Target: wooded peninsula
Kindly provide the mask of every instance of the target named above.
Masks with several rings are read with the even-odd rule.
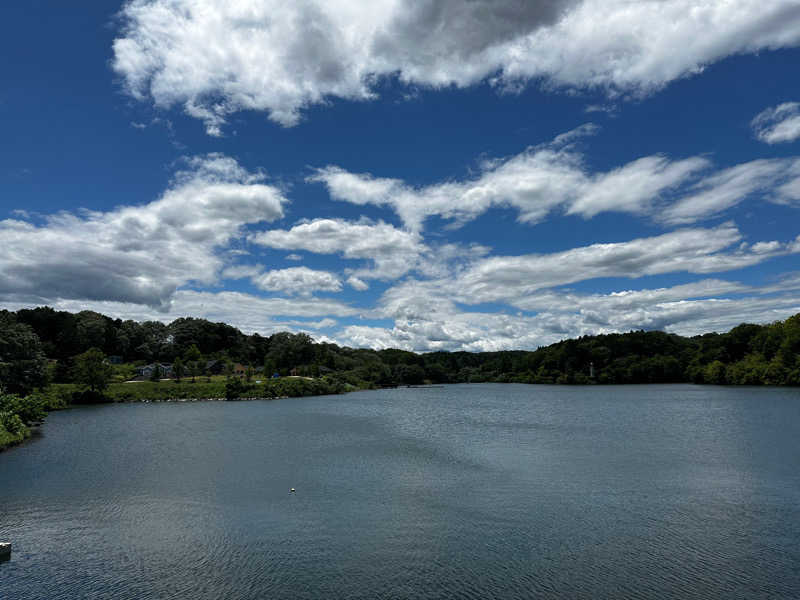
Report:
[[[86,310],[75,314],[42,307],[14,312],[0,311],[0,449],[27,438],[31,425],[41,421],[48,411],[79,403],[203,399],[270,398],[341,393],[361,389],[424,384],[495,382],[547,384],[613,384],[682,383],[748,385],[800,385],[800,314],[766,325],[742,324],[727,332],[685,337],[656,330],[579,337],[530,351],[416,353],[397,349],[372,350],[343,347],[330,343],[317,343],[306,333],[245,334],[230,325],[193,318],[180,318],[170,323],[124,321]]]

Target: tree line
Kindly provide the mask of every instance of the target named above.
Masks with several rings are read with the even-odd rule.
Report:
[[[274,372],[337,380],[360,388],[430,383],[501,382],[572,384],[674,383],[679,382],[760,385],[800,385],[800,313],[782,321],[764,325],[742,324],[727,332],[685,337],[660,331],[633,331],[628,333],[587,336],[563,341],[531,351],[417,353],[396,349],[377,350],[349,348],[330,343],[316,343],[308,334],[281,332],[268,336],[246,335],[231,325],[193,318],[180,318],[169,324],[116,319],[91,311],[72,313],[44,307],[0,312],[0,383],[6,392],[23,394],[52,382],[68,383],[88,380],[87,369],[98,369],[98,357],[115,357],[115,362],[142,364],[154,362],[177,363],[179,374],[197,377],[211,360],[239,363],[257,369],[268,377]]]

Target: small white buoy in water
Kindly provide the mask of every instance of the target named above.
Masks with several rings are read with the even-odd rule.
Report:
[[[291,487],[293,488],[290,488],[290,493],[295,493],[296,489],[295,491],[295,488]]]

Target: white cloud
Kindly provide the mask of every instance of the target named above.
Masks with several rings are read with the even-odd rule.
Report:
[[[393,347],[419,351],[449,350],[486,351],[535,348],[569,338],[642,329],[658,329],[685,335],[694,335],[711,331],[726,331],[744,321],[764,323],[786,318],[800,311],[800,283],[786,279],[776,286],[756,288],[731,281],[709,279],[667,288],[626,290],[605,294],[582,294],[568,291],[550,290],[527,297],[525,309],[538,312],[532,315],[462,310],[450,299],[449,287],[431,282],[407,282],[386,291],[375,316],[394,319],[392,328],[358,325],[345,326],[338,336],[340,343],[377,349]]]
[[[742,241],[742,236],[734,225],[728,223],[712,229],[685,229],[649,238],[642,238],[620,243],[595,244],[552,254],[490,257],[478,262],[458,275],[456,280],[448,284],[459,301],[471,304],[504,300],[512,303],[538,290],[596,278],[611,277],[637,278],[648,275],[685,272],[702,274],[723,272],[753,265],[773,257],[794,252],[794,245],[775,242],[754,247],[742,243],[734,250],[726,250]]]
[[[423,317],[418,319],[397,319],[391,328],[360,325],[345,326],[337,337],[338,342],[345,345],[376,348],[399,348],[417,351],[487,351],[533,349],[566,339],[582,336],[624,332],[640,329],[658,329],[689,336],[714,331],[724,332],[743,322],[766,323],[786,318],[800,311],[800,295],[788,295],[777,297],[755,295],[731,299],[710,298],[662,303],[644,306],[634,311],[550,311],[531,316],[461,311],[454,309],[443,321]]]
[[[686,181],[697,172],[708,168],[710,163],[707,159],[696,157],[678,161],[671,161],[662,156],[648,156],[634,161],[612,171],[595,175],[582,188],[567,210],[567,214],[577,214],[589,218],[606,211],[615,211],[642,214],[652,213],[662,194],[675,188]]]
[[[552,311],[567,312],[572,311],[604,313],[614,312],[623,315],[633,315],[641,309],[678,301],[715,297],[752,292],[753,288],[737,282],[715,279],[706,279],[698,281],[666,288],[615,291],[607,294],[581,294],[566,290],[548,290],[520,298],[514,301],[514,306],[527,311]]]
[[[797,205],[800,201],[800,175],[799,175],[777,188],[775,195],[773,199],[776,203]]]
[[[122,9],[123,30],[114,43],[113,66],[132,95],[163,107],[182,105],[187,113],[204,121],[210,134],[219,135],[227,115],[240,110],[266,110],[271,119],[288,127],[297,123],[302,109],[331,97],[364,100],[375,98],[374,83],[384,76],[395,76],[410,87],[469,86],[488,79],[504,89],[518,89],[530,80],[541,81],[546,88],[603,89],[610,96],[649,94],[676,79],[698,73],[707,65],[730,55],[795,46],[800,42],[797,5],[793,0],[702,2],[691,0],[582,0],[551,0],[546,2],[433,0],[375,0],[371,2],[304,0],[294,2],[229,0],[129,0]]]
[[[589,173],[582,156],[571,143],[580,136],[591,134],[593,130],[586,125],[556,137],[551,143],[533,147],[510,158],[483,161],[479,174],[470,179],[415,188],[398,179],[351,173],[335,166],[319,169],[309,180],[325,184],[332,199],[359,205],[370,204],[393,209],[411,231],[421,231],[426,218],[434,215],[451,220],[457,226],[474,219],[493,207],[508,207],[518,210],[518,222],[534,224],[556,211],[591,218],[603,212],[619,212],[650,217],[654,221],[669,224],[687,224],[715,216],[749,198],[755,197],[776,203],[793,204],[800,202],[800,158],[758,159],[714,172],[709,158],[698,156],[673,161],[662,155],[645,156],[606,172]]]
[[[800,199],[800,159],[760,159],[737,165],[706,177],[686,191],[686,195],[673,205],[666,208],[658,215],[657,219],[670,224],[685,224],[715,215],[731,207],[756,194],[762,194],[769,200],[776,202],[787,203]]]
[[[296,261],[300,261],[304,258],[302,256],[298,254],[293,253],[288,255],[284,258],[287,260]]]
[[[256,277],[263,272],[264,266],[260,264],[256,264],[252,265],[234,265],[227,267],[222,271],[221,276],[226,279],[230,279],[234,280],[239,279],[253,278]]]
[[[263,175],[246,171],[232,159],[218,154],[188,159],[189,169],[178,173],[168,190],[158,199],[145,205],[119,207],[107,212],[85,210],[77,214],[63,212],[47,216],[43,226],[17,220],[0,221],[0,245],[5,249],[0,258],[0,298],[29,297],[121,301],[165,308],[178,287],[191,283],[214,284],[223,265],[219,251],[241,234],[244,225],[277,219],[282,216],[285,199],[279,189],[263,183]]]
[[[772,108],[765,109],[754,118],[751,124],[757,138],[765,143],[772,144],[794,141],[800,137],[800,102],[787,102]]]
[[[695,298],[749,291],[744,285],[717,280],[708,280],[667,289],[620,292],[606,296],[577,294],[555,288],[600,277],[626,277],[631,279],[668,273],[715,273],[753,265],[773,257],[800,251],[799,243],[760,242],[751,246],[742,242],[742,236],[733,225],[728,224],[712,229],[686,229],[658,236],[611,244],[596,244],[553,254],[491,257],[477,260],[470,266],[441,278],[421,281],[412,279],[395,284],[384,293],[373,315],[377,318],[391,318],[397,321],[450,323],[453,313],[459,312],[455,305],[480,305],[486,303],[503,303],[516,309],[562,315],[580,312],[595,325],[604,321],[588,318],[592,312],[618,312],[617,328],[623,323],[625,313],[644,326],[649,322],[637,312],[641,307]]]
[[[271,230],[252,235],[250,241],[267,247],[285,250],[302,250],[322,254],[339,254],[345,258],[371,261],[374,266],[357,270],[353,275],[359,278],[386,278],[391,279],[399,277],[415,267],[420,257],[427,249],[419,234],[402,230],[383,222],[373,222],[366,220],[351,222],[339,219],[315,219],[297,224],[289,230]]]
[[[556,136],[549,145],[555,148],[561,148],[570,146],[574,143],[579,141],[583,138],[595,135],[602,129],[597,125],[590,122],[577,127],[571,130]]]
[[[715,330],[726,330],[742,321],[763,322],[785,318],[800,310],[799,278],[786,278],[777,284],[760,288],[716,278],[700,280],[665,288],[649,289],[624,289],[607,294],[581,293],[562,288],[566,285],[599,277],[635,278],[670,273],[714,273],[751,266],[774,257],[800,251],[800,236],[791,242],[763,241],[748,245],[732,223],[709,229],[685,229],[653,237],[612,244],[597,244],[546,255],[503,256],[478,259],[469,266],[437,279],[423,280],[407,279],[387,289],[367,317],[394,320],[391,328],[357,324],[345,327],[339,335],[341,343],[378,348],[397,347],[420,351],[445,350],[480,351],[533,348],[571,337],[642,329],[659,329],[689,335]],[[490,311],[463,308],[488,303],[505,305],[506,309],[493,307]]]
[[[570,146],[563,146],[563,142],[574,139],[570,132],[556,138],[553,143],[536,147],[505,160],[484,161],[479,176],[462,182],[449,182],[415,189],[396,179],[377,178],[367,174],[353,174],[334,166],[320,169],[310,180],[325,183],[332,198],[360,205],[369,204],[392,207],[409,229],[419,231],[427,217],[436,215],[459,224],[472,220],[492,207],[512,207],[518,210],[520,223],[537,223],[557,208],[588,218],[605,211],[618,211],[639,214],[650,213],[659,203],[660,197],[688,181],[695,173],[710,166],[707,159],[696,157],[675,161],[659,156],[644,157],[607,173],[591,175],[585,169],[582,156]]]
[[[479,244],[458,244],[450,243],[424,244],[420,233],[397,228],[382,221],[375,222],[365,219],[353,222],[340,219],[316,219],[308,221],[302,221],[288,230],[270,230],[250,235],[251,242],[268,247],[287,250],[296,249],[321,254],[336,254],[346,259],[366,261],[357,267],[346,267],[343,272],[348,276],[347,283],[356,290],[363,291],[369,287],[365,280],[373,279],[388,280],[397,279],[412,271],[426,277],[442,277],[470,262],[487,254],[490,248]]]
[[[365,282],[357,277],[351,275],[347,280],[348,285],[350,285],[354,289],[358,291],[364,291],[368,289],[369,285]]]
[[[520,154],[506,161],[485,164],[479,177],[470,181],[445,183],[414,189],[397,180],[374,178],[369,175],[348,173],[336,167],[320,169],[313,179],[324,183],[334,199],[360,204],[386,205],[394,209],[408,228],[419,232],[426,217],[437,215],[460,224],[472,220],[493,206],[513,206],[519,210],[519,221],[531,223],[539,221],[578,189],[586,179],[577,157],[571,153],[542,149]]]
[[[326,318],[316,321],[308,321],[292,320],[282,321],[286,325],[300,329],[300,331],[309,330],[327,329],[338,325],[338,321],[330,318]],[[326,337],[324,341],[329,341]],[[317,339],[318,342],[324,340]]]
[[[307,296],[317,291],[339,292],[342,288],[342,284],[338,276],[326,271],[315,270],[305,267],[294,267],[284,269],[268,271],[253,278],[253,283],[260,289],[268,291],[276,291]]]

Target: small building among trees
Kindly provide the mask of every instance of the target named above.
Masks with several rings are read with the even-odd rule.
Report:
[[[137,377],[143,379],[151,379],[154,373],[158,367],[160,377],[164,378],[168,378],[172,376],[172,365],[167,363],[153,363],[137,368]]]

